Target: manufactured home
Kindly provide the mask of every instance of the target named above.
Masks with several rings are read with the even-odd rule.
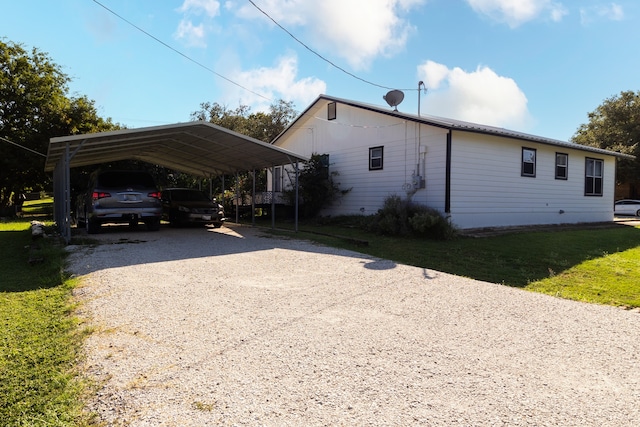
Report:
[[[460,229],[546,224],[602,222],[613,220],[616,162],[618,158],[632,158],[627,155],[490,126],[430,116],[408,114],[391,109],[328,96],[321,95],[281,134],[272,142],[276,146],[309,157],[313,154],[328,155],[329,171],[337,173],[336,180],[342,189],[352,189],[324,211],[322,215],[368,215],[376,213],[388,196],[397,195],[438,210]],[[289,176],[282,167],[274,167],[268,190],[277,192],[290,186]]]

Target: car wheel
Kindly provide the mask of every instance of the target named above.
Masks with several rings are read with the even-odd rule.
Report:
[[[158,231],[160,228],[160,220],[158,219],[150,219],[152,220],[147,220],[145,223],[149,231]]]
[[[87,233],[90,234],[96,234],[100,232],[100,228],[101,224],[95,220],[87,219],[85,221]]]
[[[637,211],[636,212],[636,216],[640,217],[640,210],[639,210]]]

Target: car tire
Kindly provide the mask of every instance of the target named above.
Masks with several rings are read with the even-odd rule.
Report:
[[[98,222],[94,220],[90,219],[86,219],[85,221],[87,233],[90,234],[96,234],[100,232],[101,224]]]
[[[639,210],[637,211],[636,212],[636,216],[640,217],[640,210]]]
[[[149,231],[159,231],[160,227],[160,220],[158,219],[150,219],[152,220],[147,220],[145,223]]]

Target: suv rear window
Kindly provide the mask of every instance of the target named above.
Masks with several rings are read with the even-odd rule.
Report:
[[[107,189],[108,188],[112,188],[114,189],[126,187],[132,187],[155,188],[155,183],[151,175],[147,173],[139,172],[117,171],[119,172],[106,172],[99,175],[97,183],[98,187]]]

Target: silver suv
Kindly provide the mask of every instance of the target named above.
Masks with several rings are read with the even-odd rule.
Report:
[[[157,187],[153,178],[149,173],[141,171],[115,171],[109,170],[92,174],[89,187],[87,193],[79,196],[77,206],[76,215],[78,226],[84,226],[89,234],[99,233],[102,223],[127,223],[131,226],[136,226],[140,222],[144,222],[150,232],[159,230],[162,213],[161,194]]]

